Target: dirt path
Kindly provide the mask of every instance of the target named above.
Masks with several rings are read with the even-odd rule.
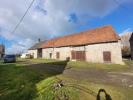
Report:
[[[91,81],[96,83],[107,84],[117,85],[120,86],[133,87],[133,73],[129,72],[130,73],[126,72],[128,73],[118,72],[108,72],[104,70],[98,69],[93,69],[87,68],[85,69],[73,69],[65,70],[63,74],[64,74],[64,76],[76,79],[77,80],[84,80]]]

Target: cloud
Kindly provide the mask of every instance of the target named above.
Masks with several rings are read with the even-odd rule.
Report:
[[[133,30],[132,28],[128,28],[124,30],[118,35],[122,36],[127,34],[131,34]]]
[[[14,54],[27,52],[27,49],[30,49],[28,48],[36,42],[30,39],[24,39],[22,40],[17,41],[19,42],[13,43],[13,45],[12,45],[6,49],[6,52],[9,54]]]
[[[7,40],[12,40],[16,38],[16,36],[11,34],[11,33],[5,30],[1,29],[0,33],[0,37],[1,36]]]
[[[94,18],[101,18],[109,14],[119,7],[122,4],[126,2],[133,1],[131,0],[117,0],[119,4],[115,2],[115,0],[70,0],[68,3],[68,0],[36,0],[33,5],[29,12],[25,17],[23,21],[15,33],[11,33],[11,32],[22,16],[28,7],[32,0],[1,0],[0,3],[0,27],[5,31],[0,31],[0,35],[8,40],[13,40],[13,41],[22,42],[21,44],[22,45],[17,44],[13,44],[7,51],[9,51],[16,50],[17,52],[22,50],[23,49],[27,49],[27,47],[28,46],[30,47],[33,44],[40,38],[44,40],[44,39],[51,38],[62,35],[75,32],[75,31],[79,26],[84,25],[90,20]],[[21,41],[25,41],[26,40],[30,40],[28,45],[26,47],[22,46],[27,42],[23,42]]]

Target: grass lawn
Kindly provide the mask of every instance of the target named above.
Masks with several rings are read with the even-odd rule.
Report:
[[[69,62],[68,65],[75,68],[95,68],[109,70],[120,70],[123,69],[121,70],[126,69],[129,67],[126,65],[112,64],[107,64],[97,63],[93,63],[78,61],[76,62],[72,61],[74,62]]]
[[[68,95],[71,100],[75,100],[76,99],[78,95],[77,96],[77,91],[74,90],[76,89],[68,88],[62,88],[54,92],[53,85],[55,83],[58,81],[56,78],[53,78],[55,74],[54,72],[52,73],[50,73],[46,71],[44,71],[43,75],[40,71],[32,69],[25,65],[21,64],[13,63],[15,64],[9,64],[11,63],[6,64],[0,63],[0,100],[35,100],[53,100],[53,96],[54,98],[57,94],[58,95],[61,97],[62,94],[60,94],[64,92],[65,95]],[[62,100],[64,100],[64,97],[62,96]],[[41,92],[42,94],[40,94]],[[41,95],[43,94],[43,96]]]
[[[127,65],[129,65],[133,64],[133,62],[127,60],[126,62],[126,60],[123,62],[127,63],[125,65],[115,64],[107,64],[97,63],[93,63],[81,61],[71,61],[67,63],[67,66],[69,67],[76,68],[80,68],[78,69],[83,68],[95,68],[107,70],[111,71],[115,70],[116,71],[126,70],[130,67]],[[43,63],[47,63],[58,62],[55,64],[61,65],[65,63],[66,62],[59,62],[58,60],[50,59],[30,59],[30,61],[35,62]]]
[[[99,89],[102,88],[106,90],[108,94],[110,94],[113,100],[133,100],[133,88],[117,87],[112,85],[98,84],[84,80],[80,81],[70,78],[63,76],[63,74],[58,74],[54,72],[50,73],[52,72],[48,70],[40,70],[42,69],[37,70],[31,67],[28,67],[28,65],[17,63],[9,64],[11,63],[6,64],[0,63],[0,100],[59,100],[60,97],[60,100],[96,100],[96,96]],[[83,67],[84,68],[88,67],[89,68],[93,68],[91,67],[97,68],[111,70],[128,69],[128,67],[126,64],[125,66],[108,64],[95,64],[83,62],[70,62],[66,65],[73,68],[77,68],[79,69]],[[65,62],[60,63],[56,60],[57,61],[53,60],[35,59],[31,59],[33,60],[26,60],[33,63],[42,63],[53,64],[59,66],[64,64]],[[59,88],[58,83],[61,81],[59,80],[63,80],[63,86]],[[130,64],[130,62],[127,63]],[[23,61],[25,60],[20,60]],[[39,65],[34,65],[37,66]]]
[[[0,100],[32,100],[36,95],[36,83],[38,83],[43,77],[38,73],[32,70],[27,69],[25,66],[23,66],[16,64],[0,64]]]

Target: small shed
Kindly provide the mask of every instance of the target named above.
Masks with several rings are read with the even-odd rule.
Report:
[[[129,41],[130,41],[131,54],[131,58],[133,61],[133,32],[132,34]]]

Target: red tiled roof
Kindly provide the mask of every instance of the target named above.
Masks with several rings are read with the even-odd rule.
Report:
[[[112,26],[109,25],[109,26],[100,27],[92,30],[81,32],[82,33],[73,34],[61,37],[56,38],[49,40],[45,43],[43,44],[43,48],[55,47],[70,46],[76,46],[80,45],[95,44],[100,43],[111,42],[118,41],[120,38],[116,33],[112,27]]]

